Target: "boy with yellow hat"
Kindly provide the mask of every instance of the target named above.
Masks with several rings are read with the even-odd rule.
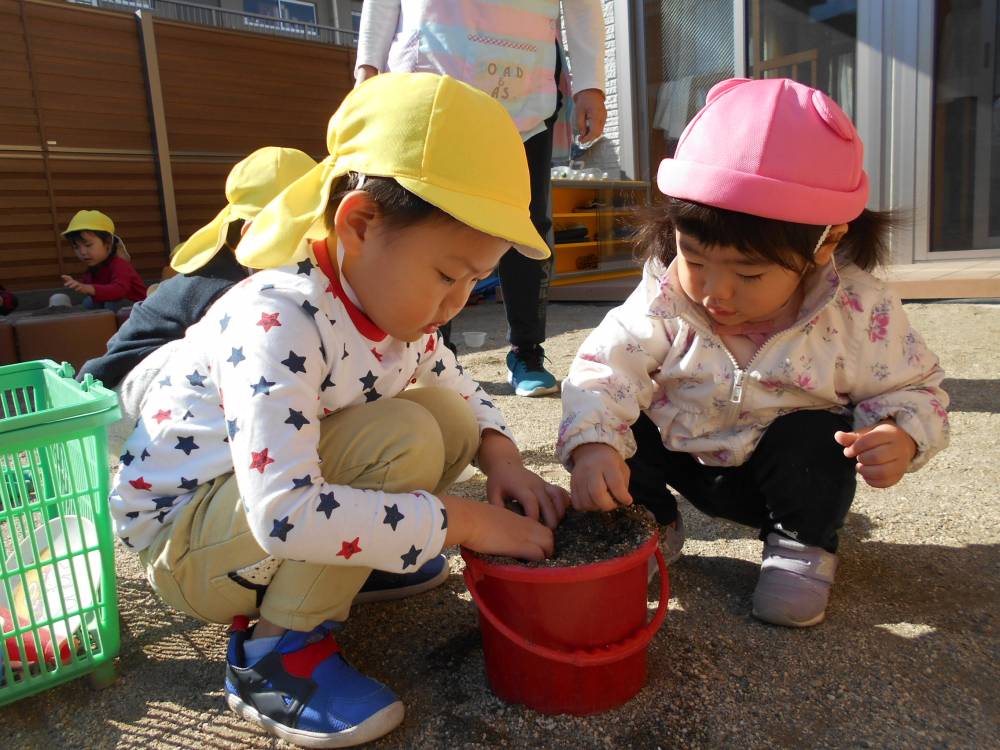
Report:
[[[341,747],[366,742],[387,733],[402,721],[403,705],[388,688],[356,671],[345,661],[332,632],[373,570],[390,575],[417,571],[447,545],[462,544],[479,551],[539,560],[552,552],[552,531],[568,504],[568,495],[525,469],[500,412],[443,345],[436,331],[462,308],[476,280],[488,275],[510,245],[535,258],[546,258],[549,249],[530,223],[527,165],[517,129],[499,103],[468,85],[432,74],[387,74],[352,90],[329,123],[329,157],[283,191],[260,212],[236,250],[240,262],[263,270],[228,292],[189,333],[145,402],[137,426],[126,446],[110,498],[118,535],[139,554],[153,588],[170,604],[203,620],[232,623],[225,685],[230,708],[289,742],[311,747]],[[474,458],[487,476],[488,504],[442,493]],[[528,513],[522,517],[503,508],[504,497],[516,498]]]
[[[314,167],[317,163],[302,151],[290,148],[266,147],[255,151],[236,164],[227,177],[225,189],[227,204],[210,223],[196,231],[188,240],[178,246],[171,257],[171,266],[179,273],[160,283],[155,294],[133,308],[129,318],[110,340],[105,355],[85,362],[77,378],[89,373],[110,388],[117,388],[124,379],[142,381],[143,388],[128,388],[133,400],[143,395],[149,380],[162,363],[153,368],[138,366],[149,356],[169,342],[182,338],[188,328],[202,318],[212,304],[233,285],[249,276],[249,270],[237,261],[234,252],[246,222],[252,221],[259,211],[286,187]],[[125,403],[130,426],[135,420],[138,403]]]
[[[96,210],[81,210],[76,213],[62,234],[70,243],[75,255],[87,268],[78,281],[69,275],[62,275],[63,286],[86,296],[83,305],[88,308],[102,308],[117,310],[146,298],[146,286],[133,266],[123,240],[116,234],[113,220],[105,214]]]

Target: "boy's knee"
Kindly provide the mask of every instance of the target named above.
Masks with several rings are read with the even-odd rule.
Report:
[[[478,449],[480,428],[473,411],[464,397],[458,393],[449,389],[439,388],[420,388],[403,391],[397,398],[420,406],[430,414],[438,426],[446,446],[459,443],[463,448],[471,446],[474,452]]]

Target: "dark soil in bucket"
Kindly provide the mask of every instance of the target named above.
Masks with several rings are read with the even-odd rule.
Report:
[[[639,548],[647,541],[657,528],[655,521],[646,514],[644,510],[629,505],[609,512],[591,512],[585,513],[569,510],[560,525],[555,531],[555,552],[552,558],[542,561],[525,561],[507,557],[491,555],[480,555],[485,561],[496,565],[515,565],[534,568],[573,567],[595,563],[624,556]]]

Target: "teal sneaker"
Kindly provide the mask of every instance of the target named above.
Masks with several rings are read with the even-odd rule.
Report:
[[[507,354],[506,363],[509,371],[508,380],[515,390],[516,395],[531,397],[558,392],[559,388],[559,383],[551,373],[547,371],[543,363],[544,357],[544,349],[537,345],[531,348],[523,347],[515,347]]]

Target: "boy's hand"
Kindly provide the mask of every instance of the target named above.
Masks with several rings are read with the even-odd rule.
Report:
[[[460,544],[479,553],[501,555],[527,560],[542,560],[552,555],[554,550],[554,539],[552,531],[537,521],[517,514],[502,507],[460,497],[444,495],[439,497],[448,512],[448,524],[445,545]]]
[[[571,478],[571,495],[573,507],[579,511],[610,511],[621,505],[631,505],[633,500],[628,490],[630,472],[628,466],[617,450],[606,444],[600,443],[589,443],[578,446],[572,453],[573,467]]]
[[[917,446],[914,440],[893,421],[889,420],[851,432],[836,431],[834,437],[836,442],[844,447],[844,456],[857,459],[857,471],[871,487],[886,488],[898,482],[905,473],[917,451]]]
[[[488,430],[483,434],[479,455],[479,465],[487,476],[487,496],[490,503],[502,507],[506,498],[517,500],[523,507],[527,517],[536,520],[541,520],[550,528],[557,527],[570,503],[569,494],[563,489],[547,482],[523,466],[518,449],[511,440],[494,430]]]

